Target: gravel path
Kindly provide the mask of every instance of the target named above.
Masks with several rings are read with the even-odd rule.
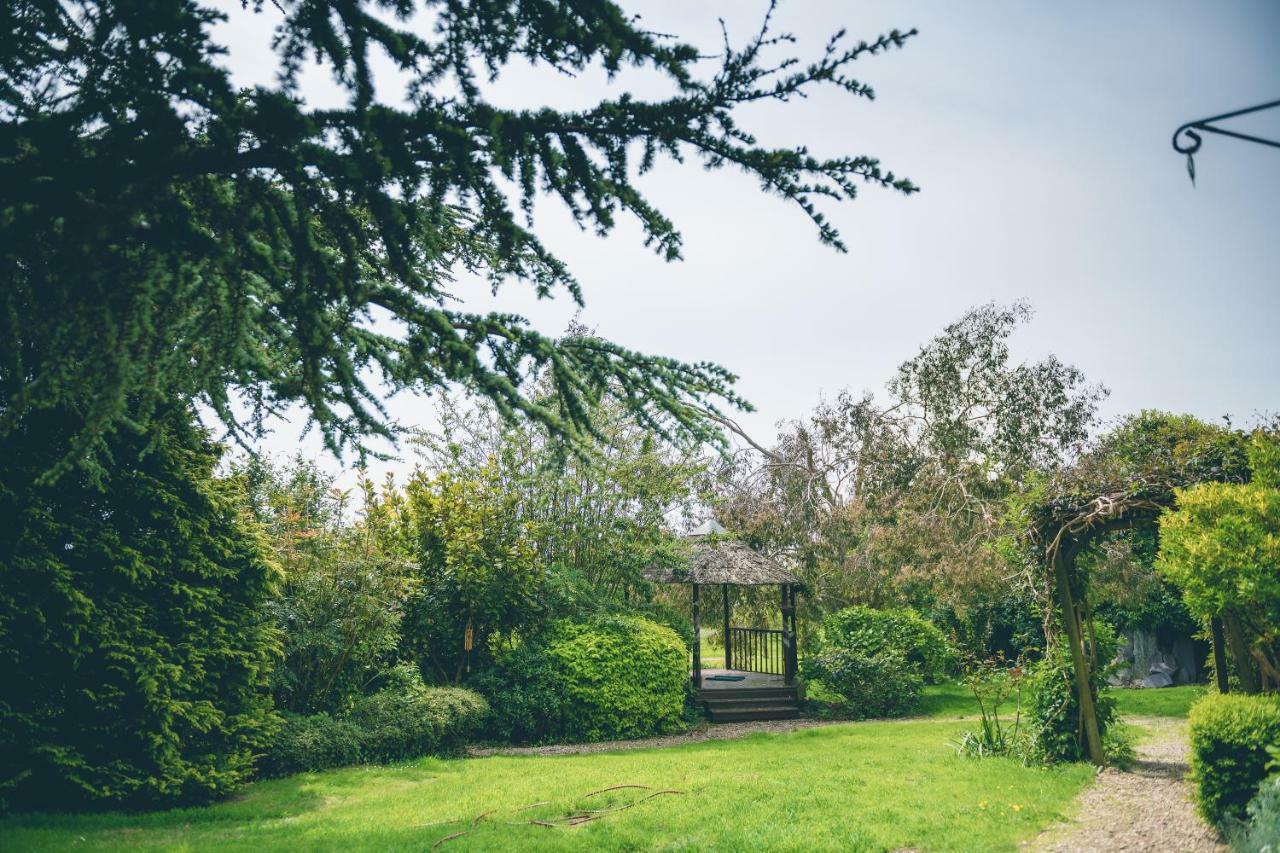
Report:
[[[497,755],[569,755],[621,750],[658,748],[714,740],[734,739],[757,733],[784,733],[800,729],[831,725],[848,724],[848,721],[803,719],[723,723],[702,726],[680,734],[634,739],[578,744],[568,744],[528,747],[471,747],[467,753],[473,757]]]
[[[1137,760],[1126,772],[1108,768],[1101,772],[1096,782],[1079,797],[1077,816],[1069,822],[1052,827],[1029,845],[1030,849],[1044,853],[1076,853],[1080,851],[1160,851],[1164,853],[1216,853],[1227,849],[1220,841],[1217,833],[1205,825],[1196,814],[1190,796],[1190,783],[1184,778],[1188,772],[1185,722],[1178,720],[1152,718],[1129,720],[1153,731],[1152,735],[1136,748]]]

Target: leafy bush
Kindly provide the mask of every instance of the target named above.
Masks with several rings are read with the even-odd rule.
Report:
[[[868,655],[857,649],[840,649],[809,657],[802,662],[802,672],[805,678],[816,680],[829,690],[842,697],[835,710],[842,715],[857,719],[904,715],[917,705],[923,689],[923,679],[916,666],[911,664],[898,651],[882,651],[874,655]]]
[[[361,763],[364,756],[360,729],[353,721],[323,713],[307,715],[285,713],[283,725],[264,756],[261,771],[263,776],[281,776],[299,772],[312,771]]]
[[[488,712],[488,704],[475,692],[459,688],[425,687],[415,666],[403,665],[392,670],[387,687],[356,702],[349,713],[338,717],[325,713],[310,715],[287,715],[284,728],[271,747],[264,763],[264,775],[282,775],[366,762],[375,763],[416,758],[428,754],[445,755],[458,753],[478,730]]]
[[[929,621],[911,609],[899,608],[879,610],[855,604],[830,615],[821,624],[819,651],[851,650],[859,652],[864,658],[874,658],[887,651],[898,653],[917,670],[927,683],[936,683],[944,679],[955,668],[955,657],[942,632]]]
[[[1263,783],[1257,794],[1247,805],[1247,821],[1233,828],[1229,834],[1231,847],[1234,853],[1275,853],[1280,850],[1280,775]]]
[[[61,457],[71,414],[57,411],[0,437],[0,729],[0,798],[13,808],[142,807],[205,801],[230,791],[252,774],[255,759],[278,724],[268,689],[278,638],[261,613],[279,578],[259,551],[256,533],[241,515],[234,484],[212,476],[220,454],[184,407],[155,413],[149,435],[122,428],[103,437],[97,465],[72,468],[50,484],[29,485]]]
[[[1280,697],[1233,694],[1209,694],[1192,706],[1189,718],[1192,775],[1197,787],[1196,795],[1198,810],[1210,823],[1223,824],[1230,818],[1244,817],[1246,806],[1267,774],[1267,747],[1280,743]]]
[[[254,457],[237,469],[238,478],[246,485],[246,503],[265,530],[274,559],[284,572],[284,584],[266,610],[282,634],[282,662],[276,669],[273,690],[277,709],[295,713],[341,712],[394,662],[406,602],[416,588],[410,563],[386,496],[380,498],[371,482],[361,474],[357,482],[364,499],[352,524],[347,492],[335,488],[335,477],[320,470],[316,463],[297,457],[284,466]]]
[[[460,688],[425,687],[422,683],[416,669],[406,666],[397,671],[398,682],[358,702],[349,717],[360,728],[364,760],[375,762],[384,762],[417,757],[428,754],[444,755],[457,754],[479,729],[489,709],[486,701],[474,691]]]
[[[485,694],[493,707],[486,734],[511,742],[584,741],[637,737],[676,730],[682,726],[688,676],[686,647],[671,629],[635,616],[608,616],[581,623],[563,621],[551,629],[541,646],[521,648],[506,656],[494,670],[472,679],[471,686]]]
[[[1028,760],[1050,764],[1065,761],[1080,761],[1085,756],[1081,735],[1080,712],[1073,665],[1065,643],[1060,645],[1029,669],[1025,691],[1029,698],[1027,712]],[[1115,717],[1115,698],[1108,693],[1105,681],[1108,673],[1106,667],[1093,667],[1091,675],[1091,689],[1104,750],[1111,744],[1114,753],[1108,758],[1123,760],[1129,751],[1127,741],[1117,732],[1107,733]],[[1098,647],[1095,655],[1100,662],[1114,658],[1117,646],[1114,631],[1103,622],[1095,626]]]

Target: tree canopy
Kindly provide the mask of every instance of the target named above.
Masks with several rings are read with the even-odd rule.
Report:
[[[846,248],[817,201],[852,198],[862,182],[910,193],[917,189],[867,156],[818,157],[805,147],[762,146],[738,121],[741,110],[752,103],[793,100],[826,83],[862,99],[875,93],[848,73],[855,60],[904,44],[914,30],[854,42],[840,32],[808,63],[788,54],[791,37],[772,31],[770,10],[760,30],[738,47],[727,36],[708,72],[706,51],[645,28],[608,0],[507,0],[479,3],[407,0],[246,2],[246,12],[273,29],[277,76],[273,83],[237,89],[213,28],[225,15],[197,2],[17,1],[0,12],[7,35],[0,53],[0,434],[52,406],[76,411],[80,424],[58,470],[63,470],[115,422],[145,423],[158,402],[176,396],[204,403],[235,436],[252,436],[273,413],[299,403],[335,452],[394,431],[381,406],[384,393],[459,383],[492,400],[506,417],[523,414],[568,441],[591,431],[590,407],[604,397],[622,401],[648,430],[714,440],[719,432],[699,415],[704,407],[741,405],[728,370],[646,355],[594,337],[548,338],[511,313],[470,313],[456,306],[456,273],[466,270],[488,277],[493,287],[511,278],[528,282],[541,297],[560,291],[581,302],[580,284],[533,231],[533,200],[543,195],[560,200],[583,227],[607,234],[625,213],[639,222],[646,243],[666,259],[680,257],[680,233],[635,182],[662,157],[742,170],[811,218],[823,243]],[[578,110],[503,108],[487,98],[485,83],[517,63],[546,64],[570,76],[601,66],[613,79],[639,68],[665,79],[670,94],[649,101],[626,92]],[[344,96],[337,107],[308,105],[299,78],[311,60],[328,69]],[[391,91],[373,85],[373,60],[389,59],[403,83]],[[535,371],[548,376],[555,394],[536,401],[524,392],[524,380]]]

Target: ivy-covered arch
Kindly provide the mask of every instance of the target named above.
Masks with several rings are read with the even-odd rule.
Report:
[[[1077,557],[1096,539],[1121,530],[1155,526],[1162,512],[1174,505],[1176,490],[1205,481],[1243,482],[1248,476],[1244,434],[1229,428],[1210,425],[1191,417],[1143,411],[1103,437],[1072,466],[1057,475],[1031,510],[1028,532],[1036,556],[1053,591],[1072,661],[1081,725],[1082,752],[1093,764],[1106,763],[1090,676],[1097,665],[1087,576],[1077,568]],[[1215,658],[1220,661],[1220,640],[1215,634]],[[1085,634],[1091,640],[1086,654]]]

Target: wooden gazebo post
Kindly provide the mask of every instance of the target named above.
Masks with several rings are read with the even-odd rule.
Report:
[[[798,667],[796,636],[795,605],[795,586],[789,583],[780,584],[781,594],[782,636],[784,662],[783,663],[785,684],[789,685],[793,683]]]
[[[700,689],[702,685],[700,645],[700,585],[695,582],[692,586],[692,624],[693,640],[692,653],[693,657],[692,676],[692,684],[695,689]]]
[[[732,669],[731,660],[730,627],[731,629],[729,584],[723,583],[722,589],[723,627],[722,639],[724,648],[724,669],[728,670]]]

